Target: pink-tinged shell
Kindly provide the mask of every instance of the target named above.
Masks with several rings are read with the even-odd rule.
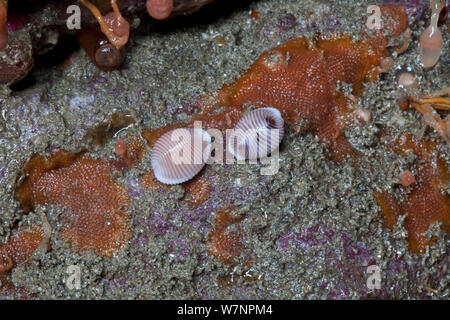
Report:
[[[155,177],[161,182],[167,184],[177,184],[182,183],[191,179],[200,172],[209,158],[211,150],[211,136],[205,131],[199,128],[179,128],[170,131],[161,136],[156,142],[152,151],[151,165],[153,169]]]
[[[234,134],[236,134],[238,138],[231,138],[228,142],[228,150],[239,160],[264,158],[277,149],[284,135],[284,121],[279,110],[269,107],[264,107],[253,110],[247,114],[236,124]]]

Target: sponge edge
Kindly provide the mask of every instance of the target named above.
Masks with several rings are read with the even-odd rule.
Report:
[[[211,151],[211,136],[205,131],[199,128],[177,128],[166,133],[157,140],[152,151],[151,165],[157,180],[165,184],[179,184],[187,181],[191,179],[199,173],[209,159]]]

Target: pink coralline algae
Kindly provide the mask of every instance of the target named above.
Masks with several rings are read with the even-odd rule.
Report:
[[[353,236],[345,232],[336,232],[324,226],[317,224],[307,226],[303,227],[299,233],[291,232],[287,232],[278,239],[277,243],[279,251],[284,254],[305,254],[305,251],[316,250],[320,251],[314,253],[321,256],[325,259],[329,269],[339,274],[340,280],[337,285],[330,287],[328,283],[318,281],[317,285],[325,289],[329,288],[331,299],[347,299],[351,297],[349,292],[356,292],[363,297],[367,296],[368,292],[366,285],[367,276],[366,273],[367,265],[377,264],[372,251],[364,242],[356,241]],[[339,243],[340,250],[332,250],[329,245],[331,243]],[[310,267],[314,268],[314,262]]]

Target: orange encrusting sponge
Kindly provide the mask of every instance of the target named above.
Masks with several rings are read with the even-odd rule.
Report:
[[[263,106],[270,106],[278,109],[287,116],[286,121],[290,123],[294,123],[301,119],[309,120],[310,127],[328,147],[331,157],[335,160],[339,160],[355,151],[343,135],[339,118],[350,112],[347,106],[347,99],[343,93],[337,90],[338,82],[345,82],[352,85],[354,95],[359,95],[362,91],[364,81],[373,81],[378,73],[377,67],[380,62],[380,58],[372,46],[366,41],[352,42],[351,37],[336,35],[327,35],[311,39],[303,38],[297,38],[261,55],[251,68],[236,83],[224,87],[219,94],[221,100],[218,104],[222,103],[238,107],[249,102],[257,103]]]
[[[216,213],[216,217],[214,227],[209,234],[209,239],[207,245],[208,253],[216,258],[221,262],[225,264],[235,264],[245,248],[242,230],[238,227],[234,229],[229,228],[241,220],[241,217],[234,214],[234,207],[227,207],[221,209]]]
[[[117,250],[121,249],[127,242],[131,235],[128,216],[124,212],[129,203],[129,197],[125,189],[112,179],[112,172],[117,164],[111,161],[103,159],[94,159],[82,153],[74,154],[59,150],[48,159],[36,154],[26,166],[25,171],[28,175],[21,184],[16,191],[16,197],[22,204],[24,208],[29,210],[39,205],[48,205],[52,204],[61,206],[67,209],[62,220],[65,225],[62,232],[63,237],[75,248],[81,250],[94,250],[101,255],[109,257]]]
[[[20,229],[18,233],[12,236],[7,243],[0,244],[0,272],[5,272],[11,269],[11,268],[28,260],[37,249],[43,240],[44,236],[43,230],[39,227],[35,226],[33,227]]]
[[[431,225],[436,222],[442,222],[443,228],[446,232],[450,232],[450,196],[444,191],[449,181],[449,172],[447,164],[439,156],[434,154],[435,148],[433,143],[419,140],[409,133],[403,133],[400,137],[388,142],[388,147],[398,154],[406,157],[408,153],[412,152],[417,156],[420,167],[414,183],[407,187],[400,186],[401,193],[401,201],[397,201],[392,195],[386,192],[374,192],[374,195],[380,205],[385,222],[388,227],[393,228],[401,215],[407,215],[404,222],[404,226],[408,232],[408,239],[411,253],[424,253],[427,245],[431,245],[435,239],[428,240],[423,233],[427,231]]]

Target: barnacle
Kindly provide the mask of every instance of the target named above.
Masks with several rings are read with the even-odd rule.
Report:
[[[107,142],[113,138],[120,132],[129,128],[134,124],[135,124],[136,120],[131,114],[125,113],[115,112],[100,124],[90,129],[86,135],[85,140],[89,143],[95,146],[104,146]]]
[[[435,151],[436,147],[434,143],[430,141],[423,141],[419,140],[409,133],[404,133],[395,138],[388,137],[386,143],[388,147],[398,154],[405,157],[410,153],[414,153],[418,159],[419,167],[414,182],[408,181],[408,186],[399,186],[401,194],[401,201],[397,201],[393,195],[387,192],[374,192],[374,195],[377,200],[380,207],[387,226],[393,228],[401,215],[406,215],[404,223],[405,227],[408,232],[408,239],[410,247],[410,251],[414,253],[421,253],[425,252],[427,246],[433,243],[435,239],[428,239],[424,234],[433,223],[441,222],[445,231],[450,233],[450,198],[444,189],[447,185],[449,181],[449,174],[448,167],[445,162]]]

